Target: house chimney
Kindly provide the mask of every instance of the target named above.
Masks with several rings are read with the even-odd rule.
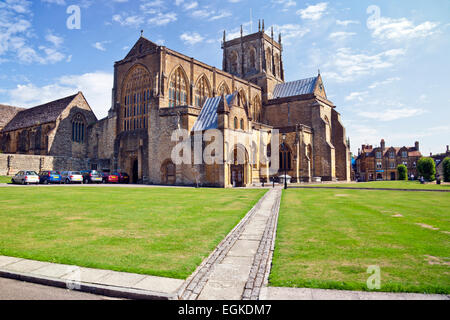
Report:
[[[415,143],[415,147],[416,151],[419,151],[419,143],[417,140]]]
[[[382,139],[380,145],[383,152],[385,149],[385,141],[386,140]]]
[[[361,150],[362,149],[358,148],[358,155],[361,155]]]
[[[450,152],[449,145],[447,145],[447,153],[449,153]]]

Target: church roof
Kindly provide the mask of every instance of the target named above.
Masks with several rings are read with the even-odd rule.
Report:
[[[217,111],[221,101],[222,101],[222,96],[218,96],[211,98],[207,98],[203,106],[199,116],[192,130],[194,132],[203,131],[211,129],[218,129],[218,115]],[[227,103],[230,104],[237,93],[238,92],[225,96]]]
[[[283,98],[288,97],[301,95],[310,94],[314,93],[314,90],[319,76],[315,77],[289,82],[276,85],[273,94],[273,99]]]
[[[0,129],[7,125],[14,117],[17,113],[25,109],[21,108],[7,105],[1,105],[0,103]]]
[[[3,131],[12,131],[37,125],[51,122],[55,121],[58,117],[67,107],[79,93],[77,94],[41,105],[21,111],[15,115],[15,116],[5,127]]]

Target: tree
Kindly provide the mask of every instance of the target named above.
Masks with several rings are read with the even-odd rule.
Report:
[[[434,160],[431,158],[424,158],[426,157],[419,159],[418,164],[417,162],[417,167],[419,175],[424,177],[425,180],[430,181],[430,182],[435,180],[436,169]]]
[[[408,171],[407,167],[403,164],[402,164],[397,167],[397,168],[399,180],[408,180]]]
[[[444,182],[450,182],[450,157],[446,157],[443,162]]]

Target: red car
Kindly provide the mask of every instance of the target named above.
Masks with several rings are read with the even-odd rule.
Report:
[[[119,172],[121,173],[114,173],[115,176],[116,174],[119,178],[119,182],[125,184],[129,184],[130,182],[130,178],[128,174],[123,172]]]
[[[102,173],[103,179],[103,183],[119,183],[119,177],[117,175],[106,172],[104,172]]]

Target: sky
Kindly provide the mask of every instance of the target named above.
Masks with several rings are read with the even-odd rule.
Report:
[[[353,153],[357,153],[362,144],[379,145],[381,139],[385,138],[387,146],[413,146],[415,141],[419,141],[423,155],[444,152],[450,140],[450,0],[354,0],[342,1],[258,0],[36,0],[0,0],[0,104],[30,107],[82,91],[99,119],[105,117],[110,109],[114,62],[123,59],[139,37],[142,29],[148,39],[218,68],[222,67],[221,41],[224,29],[228,39],[239,36],[241,24],[246,34],[258,31],[258,19],[265,19],[266,33],[273,27],[277,36],[281,31],[284,47],[283,58],[286,82],[316,76],[320,69],[328,97],[336,106],[350,138]]]

